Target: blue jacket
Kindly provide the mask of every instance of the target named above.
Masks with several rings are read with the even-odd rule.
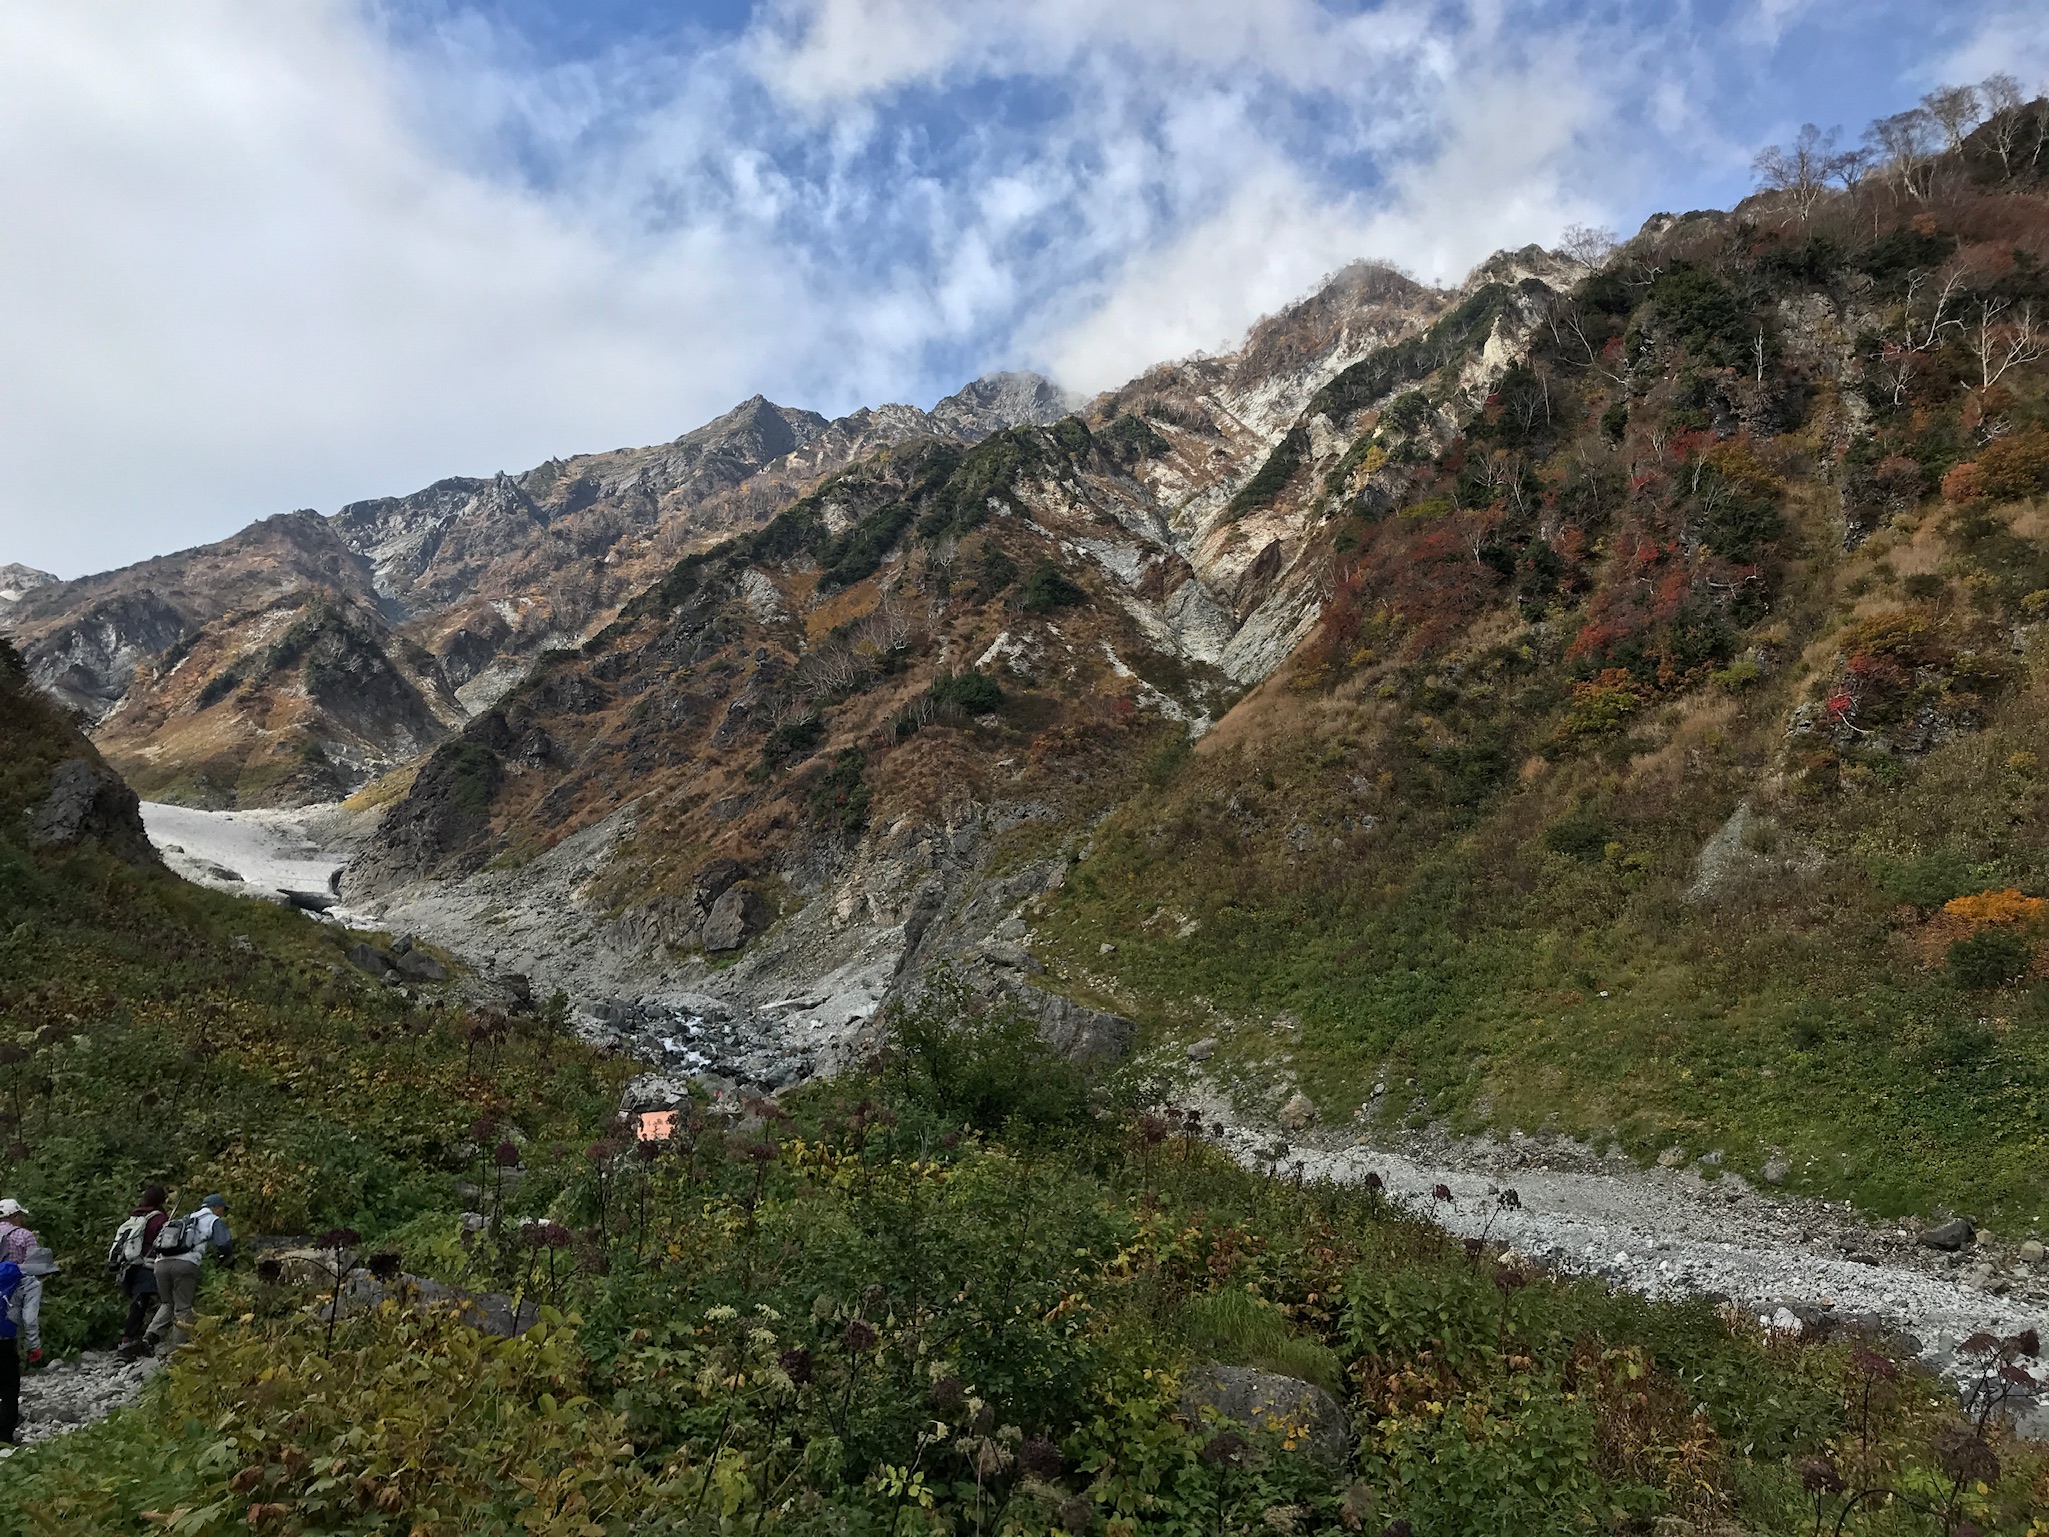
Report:
[[[22,1278],[22,1273],[18,1265],[12,1262],[0,1262],[0,1340],[13,1340],[16,1336],[16,1326],[11,1317],[11,1305]]]

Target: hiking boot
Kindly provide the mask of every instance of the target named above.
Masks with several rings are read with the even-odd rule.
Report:
[[[25,1366],[30,1369],[39,1368],[44,1364],[44,1352],[40,1349],[34,1349],[27,1353],[25,1361]]]

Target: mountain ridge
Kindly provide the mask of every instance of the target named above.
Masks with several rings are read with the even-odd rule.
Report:
[[[94,723],[114,757],[151,792],[228,805],[344,793],[364,776],[392,767],[433,739],[418,734],[430,719],[444,730],[510,684],[536,652],[575,641],[637,585],[635,571],[717,528],[763,516],[801,485],[876,446],[931,435],[970,440],[1019,419],[1057,416],[1072,400],[1038,375],[994,374],[937,403],[930,414],[905,405],[866,409],[835,421],[756,397],[662,445],[553,459],[520,474],[446,478],[409,495],[353,501],[329,516],[306,511],[263,518],[229,538],[80,579],[20,582],[0,613],[37,683]],[[194,677],[194,649],[235,668],[257,642],[235,633],[296,595],[299,607],[318,590],[359,614],[378,674],[409,676],[405,691],[443,703],[408,709],[408,728],[392,734],[365,729],[320,734],[320,711],[301,712],[284,745],[255,721],[163,732],[171,716],[194,710],[213,678]],[[333,761],[311,778],[279,764],[297,753]],[[271,692],[294,689],[280,677]]]

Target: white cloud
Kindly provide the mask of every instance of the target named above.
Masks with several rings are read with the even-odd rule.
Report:
[[[0,26],[0,324],[12,366],[0,384],[0,556],[74,572],[217,536],[256,516],[679,433],[755,390],[827,411],[941,393],[981,369],[1043,360],[1073,386],[1112,385],[1160,358],[1221,345],[1340,265],[1372,256],[1448,281],[1496,247],[1550,238],[1569,221],[1618,221],[1661,159],[1724,176],[1750,153],[1727,139],[1689,15],[1582,14],[1539,0],[1397,0],[1343,12],[1317,0],[768,0],[738,36],[639,37],[572,61],[548,60],[459,0],[428,30],[388,27],[372,0],[12,1]],[[1758,48],[1799,18],[1804,0],[1750,0]]]
[[[453,168],[422,150],[391,60],[349,5],[203,0],[163,7],[67,0],[0,9],[0,321],[10,365],[0,380],[0,550],[70,572],[227,532],[259,512],[408,488],[444,473],[525,466],[542,440],[562,449],[670,436],[728,404],[757,358],[778,351],[764,314],[802,326],[807,300],[786,259],[742,228],[701,220],[675,232],[637,237],[569,222],[542,200]]]
[[[1928,85],[1978,81],[1998,71],[2014,75],[2030,95],[2049,93],[2049,14],[2038,4],[1993,5],[1975,13],[1970,33],[1952,49],[1938,55],[1926,78]]]
[[[1355,211],[1330,207],[1287,166],[1274,163],[1263,176],[1240,187],[1225,207],[1163,249],[1133,257],[1104,289],[1091,312],[1045,344],[1048,372],[1086,393],[1114,387],[1154,362],[1231,347],[1252,320],[1308,292],[1319,279],[1367,250],[1367,224]]]
[[[1279,157],[1242,154],[1229,203],[1162,250],[1140,249],[1106,285],[1099,306],[1064,329],[1045,349],[1054,372],[1079,389],[1111,388],[1155,361],[1230,346],[1252,321],[1302,295],[1324,275],[1361,256],[1392,262],[1426,281],[1449,285],[1497,249],[1553,239],[1567,224],[1600,217],[1602,209],[1564,186],[1577,136],[1598,125],[1600,109],[1569,48],[1552,48],[1511,67],[1476,53],[1447,68],[1437,100],[1441,133],[1434,154],[1398,169],[1378,197],[1339,194],[1313,185]]]

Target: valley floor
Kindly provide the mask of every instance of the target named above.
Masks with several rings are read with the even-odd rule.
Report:
[[[1650,1296],[1714,1294],[1780,1328],[1810,1327],[1827,1318],[1909,1333],[1929,1366],[1962,1383],[1973,1369],[1956,1360],[1955,1346],[1982,1330],[2006,1335],[2028,1328],[2049,1332],[2049,1267],[2018,1264],[2003,1246],[1988,1245],[1951,1255],[1916,1245],[1914,1233],[1888,1225],[1870,1227],[1847,1205],[1758,1193],[1737,1175],[1709,1181],[1698,1172],[1641,1168],[1556,1138],[1460,1139],[1419,1132],[1381,1146],[1316,1137],[1275,1160],[1272,1130],[1239,1126],[1226,1134],[1241,1163],[1290,1179],[1299,1160],[1305,1178],[1355,1183],[1377,1173],[1390,1197],[1402,1199],[1457,1235],[1507,1244],[1561,1272],[1608,1277],[1614,1284]],[[2049,1404],[2022,1419],[2023,1432],[2049,1439]],[[1433,1197],[1438,1186],[1449,1188],[1450,1201]]]
[[[1556,1138],[1458,1139],[1422,1131],[1374,1145],[1312,1133],[1277,1162],[1278,1177],[1292,1178],[1298,1160],[1306,1178],[1356,1181],[1378,1172],[1390,1192],[1418,1204],[1453,1233],[1504,1242],[1559,1270],[1607,1276],[1616,1284],[1648,1295],[1713,1294],[1790,1326],[1799,1317],[1867,1318],[1913,1336],[1929,1364],[1956,1377],[1955,1345],[1980,1329],[2005,1334],[2032,1327],[2049,1334],[2049,1264],[2022,1265],[2011,1246],[1988,1244],[1953,1255],[1919,1247],[1913,1232],[1887,1224],[1871,1227],[1847,1206],[1756,1191],[1738,1176],[1639,1167]],[[324,888],[360,836],[364,819],[339,807],[229,814],[146,803],[145,823],[177,873],[218,889],[250,894]],[[497,933],[465,937],[441,923],[432,936],[464,960],[487,961],[504,943]],[[1273,1130],[1240,1125],[1227,1134],[1241,1161],[1258,1168],[1272,1162]],[[2049,1408],[2039,1408],[2025,1428],[2049,1437]],[[335,911],[339,918],[369,924],[371,915]],[[648,1044],[628,1034],[612,1037],[637,1050]],[[1450,1202],[1431,1199],[1439,1184],[1452,1190]],[[1500,1193],[1513,1189],[1520,1205],[1502,1206]],[[679,1060],[649,1064],[673,1072]]]

